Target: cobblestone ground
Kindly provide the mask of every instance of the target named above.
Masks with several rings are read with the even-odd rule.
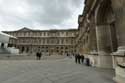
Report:
[[[115,83],[112,79],[113,75],[113,71],[112,70],[98,69],[99,68],[86,67],[85,65],[75,64],[73,59],[65,58],[64,59],[54,60],[42,60],[38,61],[34,60],[20,60],[22,61],[10,60],[12,61],[2,60],[0,62],[0,83]]]

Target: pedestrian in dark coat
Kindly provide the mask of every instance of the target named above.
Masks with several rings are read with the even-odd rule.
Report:
[[[76,54],[74,54],[75,58],[75,62],[78,63],[78,55]]]
[[[39,58],[39,53],[37,51],[36,56],[37,61]]]
[[[86,65],[89,66],[90,66],[90,59],[88,58],[86,58]]]
[[[81,62],[84,63],[84,55],[81,55]]]
[[[40,51],[39,54],[39,60],[41,60],[41,56],[42,56]]]
[[[41,59],[41,52],[37,52],[36,55],[36,59],[39,60]]]
[[[79,53],[78,56],[78,63],[81,64],[81,57]]]
[[[69,56],[68,52],[67,54],[67,58]]]

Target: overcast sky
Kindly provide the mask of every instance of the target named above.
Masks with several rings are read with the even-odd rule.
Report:
[[[84,5],[84,0],[0,0],[0,31],[11,30],[17,30],[23,27],[27,27],[33,29],[39,29],[43,30],[50,29],[62,29],[77,28],[78,24],[77,22],[78,18],[78,15],[82,13]]]

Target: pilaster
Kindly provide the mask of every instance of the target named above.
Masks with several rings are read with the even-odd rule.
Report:
[[[110,29],[110,25],[106,24],[104,25],[97,25],[96,29],[97,41],[98,55],[99,55],[98,58],[98,67],[107,68],[112,68],[112,56],[110,55],[111,49],[111,42]]]

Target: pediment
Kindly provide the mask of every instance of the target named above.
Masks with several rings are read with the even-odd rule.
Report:
[[[33,31],[30,29],[25,27],[19,30],[17,31]]]

